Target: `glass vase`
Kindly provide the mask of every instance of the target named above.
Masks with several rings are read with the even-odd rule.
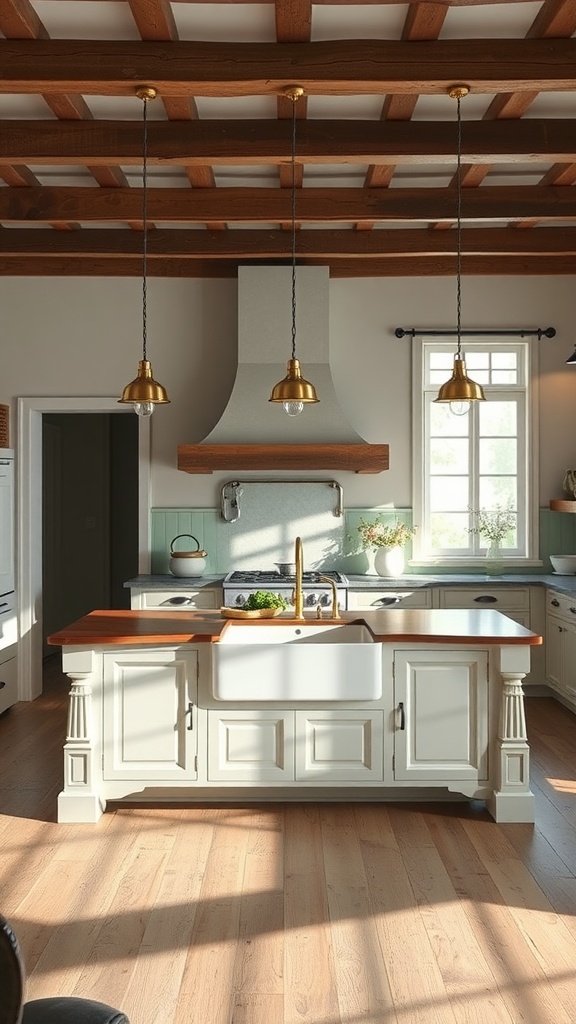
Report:
[[[501,547],[499,542],[492,541],[486,551],[486,573],[490,575],[496,575],[501,574],[504,570],[504,561]]]

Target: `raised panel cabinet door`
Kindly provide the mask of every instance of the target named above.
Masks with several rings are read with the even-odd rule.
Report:
[[[8,593],[14,590],[14,504],[13,481],[14,477],[13,460],[4,458],[0,454],[0,594]]]
[[[231,711],[209,710],[208,715],[208,777],[210,781],[222,780],[260,783],[294,781],[294,712],[269,709]]]
[[[397,651],[394,662],[395,722],[394,776],[398,780],[484,780],[488,778],[488,654],[484,651],[452,651],[438,649],[429,651]]]
[[[562,644],[562,658],[561,691],[574,706],[576,703],[576,627],[570,623],[564,629],[561,636]]]
[[[356,710],[322,710],[312,712],[296,711],[296,780],[351,781],[361,783],[365,781],[381,781],[383,777],[383,712],[379,710],[372,711]]]
[[[17,659],[14,652],[11,657],[7,658],[0,663],[0,714],[17,702],[18,698],[17,681]],[[15,652],[14,648],[10,649]]]
[[[194,780],[197,776],[196,760],[197,746],[197,652],[172,650],[124,651],[116,653],[104,653],[103,702],[103,727],[104,779],[162,780]]]
[[[549,685],[556,689],[562,689],[562,659],[563,641],[562,634],[567,628],[563,621],[557,617],[552,615],[548,615],[546,625],[546,680]]]

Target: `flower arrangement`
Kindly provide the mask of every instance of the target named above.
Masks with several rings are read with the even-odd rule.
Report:
[[[416,532],[416,527],[409,526],[397,519],[392,523],[385,525],[379,515],[373,522],[368,522],[362,518],[359,521],[358,530],[363,548],[374,549],[385,547],[403,547]]]
[[[510,506],[505,507],[498,505],[494,510],[476,509],[469,508],[476,518],[475,525],[469,529],[470,533],[483,536],[492,544],[500,545],[502,541],[516,526],[516,515]]]

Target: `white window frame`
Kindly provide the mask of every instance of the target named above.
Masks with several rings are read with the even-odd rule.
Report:
[[[464,339],[463,350],[484,350],[500,345],[504,347],[519,346],[523,349],[526,363],[526,377],[524,385],[504,386],[500,392],[503,398],[512,395],[524,395],[524,430],[519,426],[519,445],[518,456],[524,478],[523,489],[524,500],[519,504],[519,509],[525,509],[524,521],[519,524],[518,539],[524,544],[521,554],[505,554],[505,562],[516,568],[542,565],[539,555],[538,453],[538,366],[539,342],[534,340],[512,339],[495,335],[486,341]],[[443,337],[428,336],[424,338],[415,336],[412,343],[413,423],[413,523],[419,527],[414,538],[411,564],[424,567],[439,565],[458,568],[464,565],[474,567],[485,562],[485,554],[431,552],[428,546],[427,496],[425,454],[427,449],[427,395],[438,392],[438,385],[425,385],[425,356],[427,349],[455,352],[455,341],[448,341]],[[497,395],[489,385],[485,390],[489,402],[490,394]]]

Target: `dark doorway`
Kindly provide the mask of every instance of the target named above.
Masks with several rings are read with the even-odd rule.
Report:
[[[43,438],[43,562],[42,609],[44,638],[94,608],[129,608],[129,592],[122,583],[138,573],[138,418],[122,413],[87,413],[61,414],[45,413],[42,418]],[[44,655],[54,654],[54,649],[44,645]]]

